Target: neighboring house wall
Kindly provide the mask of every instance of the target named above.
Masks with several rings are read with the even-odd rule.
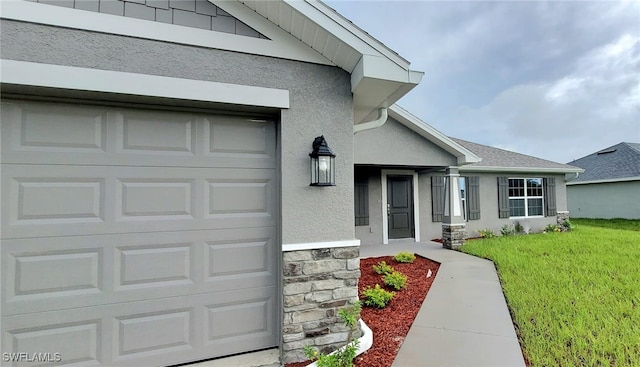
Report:
[[[355,164],[411,166],[447,166],[456,165],[457,161],[454,156],[432,143],[425,140],[425,138],[401,124],[392,118],[388,118],[387,122],[380,128],[360,132],[354,136]]]
[[[616,182],[567,185],[567,194],[570,212],[572,217],[583,218],[617,218],[640,219],[640,180],[636,181]]]
[[[348,240],[353,239],[353,206],[342,204],[351,202],[353,197],[353,139],[352,131],[353,111],[349,74],[338,68],[280,59],[190,46],[13,21],[3,20],[0,25],[1,42],[0,57],[4,59],[118,71],[283,89],[290,90],[291,108],[282,112],[279,126],[281,163],[282,213],[282,244]],[[314,136],[324,135],[337,157],[336,187],[327,188],[309,187],[309,153]]]

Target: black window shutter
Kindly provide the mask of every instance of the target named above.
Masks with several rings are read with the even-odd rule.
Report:
[[[499,218],[509,218],[510,213],[509,206],[509,195],[508,188],[509,182],[508,177],[497,177],[498,185],[498,200]]]
[[[362,226],[369,225],[369,211],[368,188],[368,177],[358,177],[357,175],[354,187],[355,191],[355,195],[354,199],[355,205],[355,226]]]
[[[556,192],[555,177],[547,177],[543,179],[544,185],[544,190],[545,212],[545,216],[556,216],[557,212],[556,203]]]
[[[467,185],[466,192],[467,196],[466,198],[468,210],[468,220],[479,220],[481,215],[480,208],[480,193],[479,189],[480,183],[479,176],[471,176],[466,178]]]
[[[432,222],[442,222],[444,213],[445,177],[441,176],[432,176],[431,179],[432,208]]]

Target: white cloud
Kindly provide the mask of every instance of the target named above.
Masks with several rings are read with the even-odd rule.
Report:
[[[609,44],[590,51],[578,60],[576,69],[569,74],[549,83],[532,83],[514,86],[503,91],[488,104],[478,109],[466,110],[463,117],[469,121],[476,121],[476,128],[468,132],[479,134],[488,144],[499,146],[507,144],[510,149],[544,158],[565,162],[622,141],[640,141],[640,38],[625,34]]]
[[[410,61],[413,69],[427,72],[421,84],[401,100],[399,104],[446,134],[488,145],[504,147],[515,151],[561,162],[566,162],[622,141],[640,141],[640,1],[606,1],[453,1],[445,2],[423,1],[331,1],[332,6]]]

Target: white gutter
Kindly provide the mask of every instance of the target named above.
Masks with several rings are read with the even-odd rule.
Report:
[[[380,115],[378,119],[360,124],[354,125],[353,130],[354,135],[359,132],[368,130],[378,128],[384,125],[388,118],[388,112],[387,108],[380,108],[379,111]]]

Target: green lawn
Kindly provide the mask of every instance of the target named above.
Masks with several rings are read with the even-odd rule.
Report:
[[[469,241],[462,248],[463,252],[490,259],[495,262],[507,301],[511,311],[525,356],[532,366],[640,366],[640,232],[640,221],[571,220],[575,227],[573,232],[523,235]]]

